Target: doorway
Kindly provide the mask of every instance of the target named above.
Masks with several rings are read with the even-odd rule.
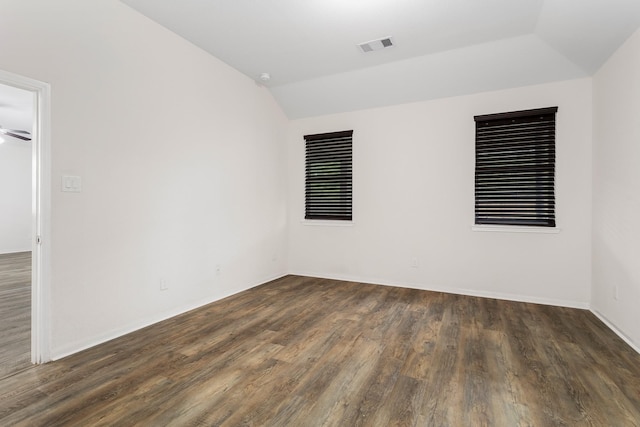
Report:
[[[25,369],[31,365],[31,281],[32,259],[32,167],[33,150],[32,146],[34,111],[34,98],[32,92],[6,85],[0,83],[0,378],[7,376]]]
[[[50,246],[50,91],[49,84],[0,70],[0,99],[0,135],[5,152],[13,152],[11,160],[15,172],[28,168],[30,172],[26,186],[19,184],[17,177],[7,188],[15,192],[23,189],[28,194],[10,195],[13,208],[25,202],[28,209],[26,225],[21,220],[16,233],[4,235],[0,250],[10,254],[1,260],[6,268],[10,263],[9,272],[4,275],[9,288],[6,292],[24,305],[24,292],[20,293],[19,284],[30,279],[30,287],[27,291],[26,299],[27,309],[13,314],[18,333],[15,338],[29,347],[27,354],[19,353],[15,369],[23,369],[34,363],[43,363],[50,360],[49,320]],[[24,117],[25,104],[17,98],[30,100],[31,109],[30,120]],[[25,327],[28,334],[27,343],[23,343]]]

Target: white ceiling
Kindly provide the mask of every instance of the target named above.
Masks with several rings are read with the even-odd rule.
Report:
[[[624,40],[640,26],[640,0],[121,0],[127,4],[195,44],[253,79],[265,71],[271,74],[271,81],[266,84],[289,117],[296,118],[548,82],[592,75]],[[356,44],[392,35],[397,46],[385,50],[364,54],[357,49]]]

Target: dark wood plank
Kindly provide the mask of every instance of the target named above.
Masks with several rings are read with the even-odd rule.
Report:
[[[0,425],[25,426],[88,425],[319,426],[467,426],[640,425],[640,357],[588,311],[313,278],[287,276],[49,364],[33,367],[0,381]]]
[[[0,378],[12,375],[31,366],[30,344],[31,336],[31,252],[23,252],[19,253],[0,254]]]

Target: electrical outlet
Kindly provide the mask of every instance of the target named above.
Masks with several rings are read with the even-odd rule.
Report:
[[[413,268],[418,268],[419,266],[419,262],[417,257],[413,257],[412,259],[411,257],[410,266]]]
[[[160,290],[168,290],[168,285],[166,280],[165,279],[161,279],[160,282]]]

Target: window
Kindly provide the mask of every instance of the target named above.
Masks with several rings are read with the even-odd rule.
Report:
[[[475,223],[485,225],[509,225],[555,227],[555,127],[557,107],[479,116],[474,117],[476,124],[475,204]]]
[[[352,138],[353,130],[304,136],[306,144],[305,181],[305,219],[316,220],[352,220]]]

